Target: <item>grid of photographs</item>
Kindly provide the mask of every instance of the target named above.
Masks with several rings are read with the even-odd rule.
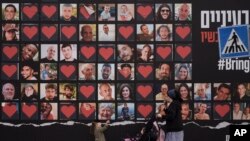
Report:
[[[163,101],[168,92],[174,89],[180,92],[181,96],[184,101],[182,105],[182,120],[250,120],[250,83],[218,83],[208,82],[196,83],[192,77],[193,54],[192,33],[192,3],[181,3],[161,1],[138,0],[135,4],[132,0],[125,1],[111,0],[90,2],[77,0],[66,1],[52,0],[43,0],[39,3],[25,0],[22,2],[1,2],[1,41],[1,82],[0,89],[2,93],[0,99],[0,120],[5,121],[11,120],[36,121],[72,120],[87,121],[96,119],[103,120],[146,120],[164,108]]]

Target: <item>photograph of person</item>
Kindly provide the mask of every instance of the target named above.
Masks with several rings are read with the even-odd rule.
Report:
[[[99,69],[98,74],[98,80],[115,80],[115,64],[107,63],[99,63],[98,66],[98,71]]]
[[[117,84],[117,88],[118,92],[117,96],[117,100],[122,100],[127,101],[134,100],[134,95],[133,91],[134,93],[134,88],[133,84],[129,83],[119,83],[121,84]]]
[[[55,63],[57,60],[58,62],[58,45],[56,44],[41,44],[41,57],[40,61],[42,62],[46,62]]]
[[[249,104],[245,106],[244,106],[242,118],[242,120],[250,120],[250,108]]]
[[[98,27],[99,31],[98,29],[98,40],[101,41],[115,41],[115,35],[116,37],[115,31],[116,33],[115,28],[115,24],[99,24]]]
[[[96,115],[95,117],[96,113],[96,103],[89,103],[85,102],[87,103],[79,103],[79,119],[95,119]]]
[[[21,97],[22,101],[28,102],[33,101],[37,101],[39,99],[38,92],[38,83],[21,83]]]
[[[96,4],[80,4],[80,14],[81,12],[80,16],[80,20],[95,21],[96,19]]]
[[[242,119],[243,111],[242,112],[243,108],[243,103],[236,102],[234,103],[233,104],[233,120],[241,120]]]
[[[212,98],[215,100],[231,100],[231,84],[229,83],[214,83],[214,95],[216,95]]]
[[[191,80],[192,76],[192,64],[188,63],[182,63],[184,64],[178,63],[176,64],[175,65],[175,80]]]
[[[133,21],[134,19],[134,4],[118,4],[117,7],[118,7],[117,12],[118,14],[117,15],[118,21]]]
[[[156,41],[172,41],[172,33],[173,31],[172,24],[156,24],[156,31],[155,35]]]
[[[154,103],[156,104],[155,108],[155,112],[157,116],[157,117],[162,118],[164,118],[165,114],[166,115],[165,111],[166,107],[165,103],[161,103],[157,102],[158,103]]]
[[[17,86],[15,84],[7,82],[8,83],[2,83],[2,93],[0,97],[0,100],[18,100],[18,98],[16,94],[16,88]]]
[[[115,4],[99,4],[98,9],[99,15],[98,20],[101,21],[115,21],[115,17],[116,13]]]
[[[181,97],[183,101],[188,101],[192,99],[192,83],[176,83],[175,86],[176,90],[179,92]]]
[[[250,84],[246,83],[240,83],[236,84],[236,86],[235,90],[236,90],[234,93],[234,100],[250,100]]]
[[[57,78],[57,64],[55,63],[40,63],[40,79],[43,80],[56,80]]]
[[[70,83],[72,84],[66,83],[60,83],[59,86],[59,100],[76,100],[77,94],[76,95],[77,89],[76,91],[77,87],[76,89],[76,84]]]
[[[155,69],[156,75],[156,80],[171,80],[171,74],[172,72],[170,64],[166,63],[162,63],[158,65],[160,66]]]
[[[60,51],[61,49],[60,56],[60,61],[63,62],[70,62],[74,61],[73,62],[78,61],[76,60],[77,56],[77,45],[75,44],[61,44],[61,46]]]
[[[137,56],[138,54],[137,58],[139,59],[136,59],[140,62],[153,62],[154,56],[154,45],[152,44],[138,44],[137,47]]]
[[[24,80],[37,80],[38,75],[38,71],[36,70],[37,68],[35,64],[27,63],[23,63],[25,64],[21,64],[21,79]]]
[[[58,117],[57,112],[58,106],[57,108],[57,103],[42,102],[40,106],[40,119],[43,120],[57,120]]]
[[[63,21],[72,21],[70,22],[74,21],[77,21],[77,4],[60,4],[60,20]]]
[[[160,84],[160,86],[159,90],[156,91],[159,93],[156,93],[155,98],[155,100],[165,100],[169,97],[168,94],[169,89],[168,84],[164,83],[162,84]]]
[[[133,62],[134,60],[134,49],[132,45],[124,44],[118,44],[117,46],[118,50],[117,61],[124,62]]]
[[[19,28],[17,24],[13,23],[6,23],[2,25],[2,37],[3,41],[19,41]]]
[[[21,60],[24,61],[38,61],[39,59],[38,45],[36,44],[24,44],[23,46],[22,44],[21,55]]]
[[[209,120],[211,119],[210,115],[211,117],[211,104],[209,103],[194,103],[194,120]]]
[[[79,33],[80,31],[79,35],[80,41],[84,41],[88,42],[92,41],[96,41],[96,24],[80,24],[79,27],[80,30]]]
[[[3,13],[2,20],[11,21],[15,21],[19,20],[19,4],[17,3],[2,3],[2,9]]]
[[[101,120],[115,120],[115,105],[116,107],[115,103],[98,103],[98,119]]]
[[[183,3],[179,4],[175,4],[175,20],[178,21],[191,21],[192,19],[192,5],[189,3]]]
[[[211,83],[194,83],[194,100],[211,100]]]
[[[95,63],[79,63],[79,80],[96,80],[96,74],[95,67]]]
[[[115,87],[113,83],[99,83],[98,86],[98,101],[106,101],[115,100]]]
[[[117,79],[120,80],[134,80],[134,64],[132,63],[120,63],[116,66],[118,67],[117,70]]]
[[[186,102],[183,102],[181,105],[181,112],[182,120],[191,120],[192,118],[192,112],[191,108],[190,103]]]
[[[153,24],[137,24],[137,41],[153,41],[154,39],[154,28]]]
[[[40,95],[41,101],[56,101],[58,99],[57,91],[58,87],[57,89],[57,84],[55,83],[40,83]]]
[[[118,103],[117,106],[118,106],[117,109],[117,115],[118,113],[117,117],[118,115],[117,119],[120,120],[134,120],[135,117],[134,112],[134,103]]]
[[[167,22],[172,20],[172,15],[173,17],[172,13],[173,15],[172,8],[172,4],[168,4],[165,3],[161,4],[155,4],[156,15],[155,17],[156,21]]]

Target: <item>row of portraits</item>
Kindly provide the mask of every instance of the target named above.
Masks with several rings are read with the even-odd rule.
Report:
[[[95,4],[87,3],[83,4],[67,3],[59,3],[61,4],[53,3],[45,3],[40,6],[36,3],[2,3],[2,20],[11,21],[20,21],[18,20],[27,21],[39,21],[39,14],[42,20],[49,21],[58,21],[58,20],[66,22],[87,21],[135,21],[133,20],[142,21],[165,21],[163,22],[172,21],[192,21],[192,3],[174,3],[176,4],[168,3],[144,4],[140,3],[136,4],[127,3],[123,3],[117,4],[113,3],[103,4],[105,3]]]
[[[52,24],[41,24],[41,28],[38,24],[31,23],[27,24],[6,23],[2,23],[2,40],[7,42],[12,41],[58,41],[60,38],[60,41],[78,41],[82,42],[105,41],[150,41],[169,42],[173,41],[173,37],[177,41],[192,41],[192,24],[174,24],[174,28],[172,24],[136,24],[134,27],[134,24],[106,24],[102,23],[98,24]]]
[[[92,120],[96,119],[103,120],[146,120],[150,118],[154,113],[159,113],[163,111],[166,105],[162,103],[134,103],[130,102],[112,103],[106,103],[84,102],[58,103],[48,102],[36,103],[38,102],[26,103],[24,102],[20,104],[16,102],[1,102],[0,114],[2,120],[18,120],[19,118],[22,120],[81,120]],[[218,102],[214,103],[204,102],[199,102],[191,103],[185,102],[181,104],[181,113],[183,121],[196,120],[250,120],[250,103],[243,102],[239,103],[238,102],[232,103],[224,103]]]
[[[176,89],[180,94],[181,99],[184,101],[226,101],[250,101],[250,83],[239,83],[235,84],[225,83],[213,83],[213,87],[211,83],[174,83],[176,84],[168,83],[163,83],[165,82],[155,84],[151,83],[116,83],[97,83],[99,84],[91,83],[82,83],[78,84],[64,83],[22,83],[19,85],[16,83],[7,82],[2,84],[2,88],[1,101],[19,101],[19,99],[26,102],[35,101],[72,101],[81,100],[116,101],[163,101],[167,99],[169,94],[171,90]]]

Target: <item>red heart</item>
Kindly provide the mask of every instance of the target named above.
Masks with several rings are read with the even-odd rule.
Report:
[[[76,28],[73,26],[63,26],[62,28],[62,32],[69,40],[76,32]]]
[[[186,26],[184,27],[178,26],[176,29],[176,33],[183,39],[185,39],[189,34],[191,30],[190,31],[190,27]]]
[[[152,91],[152,87],[150,85],[146,85],[146,86],[141,85],[137,87],[137,92],[144,98],[146,98]]]
[[[96,52],[95,47],[91,46],[90,47],[84,46],[83,47],[82,45],[81,50],[82,55],[83,55],[88,59],[92,56],[94,56],[92,55]]]
[[[138,72],[145,78],[147,78],[149,76],[153,69],[152,66],[146,66],[140,65],[138,68]]]
[[[68,78],[73,74],[75,70],[75,66],[71,65],[63,65],[60,67],[60,71]]]
[[[139,105],[137,109],[140,114],[145,118],[151,113],[152,109],[153,109],[151,105]]]
[[[18,51],[16,46],[9,46],[11,47],[7,46],[4,46],[3,49],[3,53],[10,59],[16,55],[17,51]]]
[[[23,29],[24,34],[30,39],[31,39],[37,34],[38,30],[36,26],[25,26]]]
[[[89,109],[91,110],[86,110],[85,108],[81,108],[81,113],[87,118],[96,110],[93,108]]]
[[[94,91],[94,87],[92,86],[81,86],[80,89],[81,94],[85,96],[87,98],[89,98],[92,94]]]
[[[107,60],[113,55],[114,51],[112,47],[107,47],[109,48],[100,48],[99,51],[100,55],[106,60]]]
[[[165,59],[169,56],[172,51],[171,47],[157,47],[157,54],[163,59]]]
[[[191,47],[187,46],[178,46],[176,49],[176,51],[183,59],[187,57],[190,53],[191,51]]]
[[[119,28],[119,32],[125,39],[129,39],[128,38],[134,31],[133,27],[131,26],[126,26],[128,27],[122,26]]]
[[[30,118],[31,117],[36,113],[37,109],[38,108],[34,105],[28,105],[24,104],[22,107],[22,110],[25,115]]]
[[[222,117],[223,117],[228,113],[230,109],[229,105],[216,105],[215,107],[215,111]]]
[[[42,29],[42,33],[49,39],[54,35],[56,31],[56,27],[54,26],[43,26]]]
[[[38,9],[37,7],[33,5],[34,6],[24,6],[23,8],[23,12],[28,18],[32,19],[35,14],[37,13]]]
[[[6,104],[3,108],[3,112],[10,118],[15,114],[17,110],[15,105],[10,105]]]
[[[48,6],[50,5],[43,5],[42,7],[42,11],[44,14],[45,15],[49,18],[51,18],[55,13],[57,9],[56,6],[52,5]]]
[[[12,77],[13,73],[14,75],[17,70],[17,66],[15,65],[5,65],[2,67],[2,71],[9,77]]]
[[[139,6],[137,9],[137,11],[145,20],[152,11],[152,7],[150,6]]]
[[[83,5],[80,9],[80,13],[86,18],[84,19],[89,19],[90,15],[84,6]]]
[[[61,111],[68,119],[70,117],[75,113],[76,109],[75,107],[71,105],[69,106],[64,105],[64,106],[61,107]]]

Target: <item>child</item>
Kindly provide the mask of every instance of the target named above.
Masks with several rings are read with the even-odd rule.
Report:
[[[103,21],[108,21],[109,19],[110,18],[111,18],[110,10],[110,6],[109,5],[105,5],[104,8],[104,9],[100,16],[100,20]]]

